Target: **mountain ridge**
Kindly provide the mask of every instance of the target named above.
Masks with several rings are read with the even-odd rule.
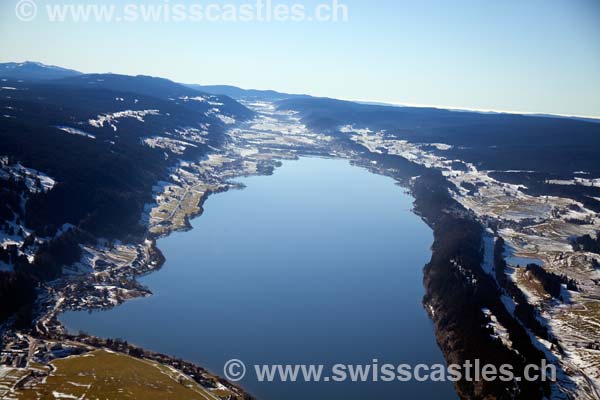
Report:
[[[78,71],[53,65],[49,65],[33,61],[25,61],[20,63],[16,62],[0,63],[0,77],[5,78],[35,80],[49,80],[73,76],[81,75],[82,73]]]

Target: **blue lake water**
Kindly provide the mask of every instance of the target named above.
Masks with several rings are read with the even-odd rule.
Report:
[[[375,175],[341,160],[304,158],[284,163],[273,175],[240,179],[248,188],[210,196],[205,205],[205,213],[192,221],[193,230],[174,234],[157,242],[166,257],[165,267],[141,280],[155,293],[151,297],[132,301],[107,312],[68,312],[60,319],[73,331],[81,330],[104,337],[119,337],[146,348],[191,360],[220,375],[227,360],[234,358],[243,360],[250,370],[252,364],[371,364],[374,358],[381,364],[445,363],[435,342],[432,324],[420,303],[423,295],[422,268],[429,259],[433,232],[410,211],[413,199],[389,178]],[[457,399],[451,383],[258,383],[251,370],[240,385],[262,400],[412,398],[433,399]]]

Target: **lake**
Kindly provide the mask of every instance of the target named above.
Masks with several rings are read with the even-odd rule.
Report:
[[[432,324],[421,304],[423,295],[422,270],[431,255],[432,232],[411,210],[413,199],[390,178],[372,174],[343,160],[302,158],[297,161],[287,161],[272,175],[240,179],[248,188],[214,195],[206,201],[204,214],[192,221],[193,230],[173,234],[158,241],[158,246],[167,258],[162,270],[140,279],[154,292],[153,296],[128,302],[110,311],[64,313],[60,320],[72,331],[82,330],[103,337],[119,337],[140,346],[193,361],[222,376],[224,363],[231,358],[243,359],[249,370],[246,379],[238,383],[252,394],[263,400],[410,398],[456,399],[452,383],[351,383],[258,383],[253,374],[252,364],[371,364],[374,358],[381,364],[445,363],[435,341]]]

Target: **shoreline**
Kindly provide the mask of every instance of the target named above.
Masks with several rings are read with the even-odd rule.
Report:
[[[44,302],[48,305],[55,304],[45,312],[41,312],[39,316],[35,318],[33,333],[37,340],[46,340],[75,343],[83,347],[90,346],[97,349],[107,349],[120,353],[129,355],[136,354],[136,358],[144,359],[158,362],[163,365],[168,365],[190,377],[190,370],[198,379],[191,378],[206,389],[206,384],[211,383],[215,384],[209,387],[215,388],[216,384],[220,384],[235,393],[236,399],[243,400],[251,400],[255,399],[242,386],[231,383],[214,372],[192,362],[125,343],[116,341],[117,345],[108,345],[116,339],[100,337],[83,333],[70,332],[60,320],[60,315],[67,311],[105,311],[118,306],[127,301],[141,299],[152,295],[151,290],[139,282],[138,279],[158,271],[164,266],[166,259],[157,245],[157,241],[168,236],[174,232],[184,232],[192,229],[191,220],[201,217],[204,211],[202,206],[211,195],[244,188],[232,182],[229,186],[216,190],[207,191],[200,199],[198,206],[199,211],[185,215],[186,226],[177,228],[158,234],[148,234],[138,245],[146,245],[148,257],[143,264],[144,268],[143,272],[134,271],[130,275],[130,282],[137,287],[137,291],[130,296],[108,307],[99,307],[91,306],[74,309],[65,304],[63,297],[43,298],[36,307],[40,309],[44,308]],[[265,176],[270,174],[248,174],[244,173],[236,177]],[[79,304],[81,298],[72,298],[70,303]],[[84,297],[90,293],[82,293]],[[68,280],[63,283],[68,284]]]
[[[164,266],[166,259],[157,244],[158,240],[167,237],[174,232],[185,232],[193,229],[191,221],[202,216],[204,211],[203,206],[211,195],[227,192],[231,190],[243,190],[245,186],[232,181],[230,186],[214,191],[207,191],[198,205],[199,210],[194,213],[186,214],[185,219],[188,225],[152,236],[149,254],[155,254],[160,261],[154,264],[142,274],[134,276],[135,281],[142,277],[158,271]],[[66,311],[105,311],[109,309],[92,307],[74,310],[65,307],[61,305],[56,311],[52,319],[60,328],[63,336],[50,336],[54,339],[61,340],[79,340],[85,343],[94,342],[106,343],[109,338],[102,338],[92,335],[70,331],[60,321],[60,314]],[[369,173],[387,177],[393,180],[396,185],[400,185],[406,194],[411,197],[411,203],[415,201],[414,195],[410,191],[410,187],[402,184],[390,174],[377,173],[368,165],[364,165],[360,159],[342,158],[325,153],[312,154],[298,154],[293,158],[289,158],[284,161],[294,161],[304,158],[319,158],[335,160],[346,162],[350,165],[364,170]],[[261,173],[249,174],[242,171],[233,179],[260,176],[269,176],[276,172],[276,168],[268,173]],[[163,360],[169,360],[173,362],[181,362],[181,359],[136,347],[147,354],[158,354]],[[193,365],[219,379],[221,383],[226,382],[218,374],[191,362],[186,361],[189,365]],[[148,290],[139,296],[127,298],[125,301],[135,300],[152,295],[151,289],[139,284]],[[252,395],[245,391],[243,386],[235,384],[232,386],[244,392],[244,399],[252,399]],[[420,217],[412,208],[410,212]],[[122,303],[113,305],[114,308]],[[59,331],[55,326],[54,331]],[[118,349],[111,349],[118,352]]]
[[[432,326],[421,308],[420,301],[423,294],[420,284],[422,276],[421,268],[426,259],[430,258],[429,248],[432,239],[429,227],[422,223],[419,217],[415,216],[411,210],[414,199],[404,188],[397,185],[397,181],[387,176],[371,174],[372,172],[353,163],[352,166],[348,159],[339,159],[331,157],[307,157],[301,156],[298,161],[286,161],[282,169],[275,171],[275,175],[281,174],[279,180],[275,181],[281,183],[286,182],[300,174],[304,177],[297,184],[306,184],[306,190],[314,191],[313,187],[319,183],[312,184],[313,178],[309,171],[326,171],[326,169],[319,168],[315,169],[309,166],[320,160],[330,160],[323,164],[316,165],[330,166],[335,171],[340,170],[349,172],[341,176],[356,177],[354,176],[365,177],[360,181],[367,185],[374,180],[377,186],[375,186],[383,189],[383,194],[387,193],[386,188],[396,197],[390,197],[393,199],[400,199],[401,203],[400,208],[397,208],[397,203],[389,204],[391,208],[388,207],[384,208],[390,212],[381,214],[391,216],[400,213],[402,214],[400,221],[410,220],[415,226],[415,231],[418,226],[418,231],[423,232],[424,241],[419,240],[418,260],[414,260],[405,265],[410,271],[411,280],[412,284],[407,289],[413,295],[404,297],[411,302],[411,311],[406,315],[413,319],[417,319],[424,324],[425,328],[421,331],[427,338],[427,344],[420,353],[425,355],[434,354],[436,362],[443,362],[443,358],[436,345],[432,333]],[[76,326],[80,326],[85,330],[97,334],[113,337],[118,336],[122,330],[120,324],[114,321],[127,321],[127,315],[136,315],[151,316],[155,306],[162,307],[158,304],[166,301],[169,305],[171,297],[164,298],[163,285],[159,282],[163,281],[170,282],[169,288],[178,288],[179,274],[178,270],[183,267],[182,263],[190,263],[190,266],[180,272],[188,277],[188,270],[192,270],[203,271],[205,268],[214,269],[214,265],[219,266],[219,260],[211,258],[208,259],[204,258],[201,264],[196,265],[191,261],[201,258],[205,251],[200,252],[186,253],[184,257],[179,256],[175,257],[178,259],[176,263],[172,262],[167,265],[168,269],[162,272],[168,278],[164,278],[159,277],[145,282],[155,289],[156,296],[161,296],[162,300],[155,299],[152,306],[148,307],[146,302],[146,307],[142,304],[137,304],[121,313],[117,310],[114,314],[100,315],[95,315],[111,327],[110,329],[103,329],[104,324],[98,324],[94,318],[88,319],[85,314],[66,319],[66,322],[71,322]],[[202,360],[206,363],[205,355],[209,355],[210,360],[217,359],[220,353],[214,355],[214,352],[202,350],[203,344],[207,342],[203,339],[204,335],[199,334],[198,340],[186,341],[187,346],[175,346],[169,345],[170,339],[164,340],[153,340],[154,335],[146,341],[146,335],[142,332],[147,332],[158,322],[157,329],[161,326],[165,326],[164,320],[170,321],[175,325],[178,321],[171,318],[167,319],[159,318],[158,321],[152,318],[143,318],[151,323],[140,322],[144,327],[143,329],[137,328],[133,332],[127,328],[127,333],[121,333],[127,339],[131,338],[133,343],[145,343],[155,350],[164,351],[166,346],[172,349],[166,352],[177,352],[178,357],[184,357],[190,354],[194,356],[194,361],[198,362],[205,367]],[[203,239],[204,235],[200,236],[193,234],[185,233],[170,240],[169,245],[165,247],[165,242],[158,242],[157,245],[163,249],[168,260],[180,253],[186,251],[186,249]],[[216,218],[213,214],[216,208],[223,209],[223,207],[216,206],[212,203],[208,203],[206,218],[218,222],[209,224],[207,229],[206,223],[201,220],[190,219],[194,229],[207,232],[209,236],[214,229],[218,229],[220,218]],[[277,179],[272,177],[260,178],[254,176],[241,180],[250,188],[255,187],[254,193],[258,196],[261,196],[262,190],[256,191],[256,185],[261,188],[265,186],[276,187],[280,185],[272,182],[269,186],[270,179]],[[211,201],[219,204],[224,201],[231,206],[226,209],[236,208],[240,201],[245,202],[245,198],[243,193],[230,193],[226,195],[230,201],[227,201],[219,196]],[[176,312],[184,318],[188,318],[198,314],[194,312],[195,308],[190,309],[177,307],[177,310],[169,308],[164,314],[168,315],[169,311]],[[183,324],[183,331],[188,332],[194,332],[193,327],[198,326],[198,330],[202,329],[202,325],[192,324],[194,325]],[[208,298],[202,297],[198,300],[198,304],[204,304],[209,307],[214,296],[209,296]],[[239,347],[239,343],[237,347],[242,353],[231,354],[245,360],[247,360],[243,349],[252,348],[247,346]],[[243,215],[235,218],[228,218],[229,223],[222,226],[236,226],[238,218],[243,218]],[[222,342],[218,341],[214,345],[223,346],[223,352],[228,354],[227,350],[228,346],[226,341]],[[371,194],[366,195],[362,195],[366,202],[365,207],[370,203],[380,204],[375,200],[371,202],[367,199],[372,198]],[[229,243],[228,235],[219,236],[219,243]],[[209,313],[200,320],[212,321],[215,313]],[[213,371],[218,370],[220,364],[212,362],[209,369]],[[401,260],[395,258],[386,258],[392,265]],[[192,351],[186,351],[190,346],[194,346],[196,342],[199,349]],[[315,205],[311,201],[311,207],[316,208],[315,212],[319,212],[320,202]],[[255,210],[255,206],[260,208],[260,199],[257,203],[252,203],[253,206],[248,209]],[[268,208],[259,221],[264,221],[264,215],[272,214]],[[401,290],[404,285],[396,285],[391,284],[390,291],[396,286]],[[399,326],[398,331],[403,338],[404,333],[404,329]],[[195,301],[196,297],[192,296],[188,298],[186,302]],[[227,309],[215,311],[217,313],[228,313]],[[215,280],[207,277],[208,282],[204,284],[211,284]],[[448,384],[447,392],[453,392],[452,386]],[[160,337],[168,338],[168,332],[164,332]],[[252,382],[247,382],[249,391],[253,386]],[[336,225],[331,225],[334,232],[339,229]],[[338,178],[338,174],[334,172],[333,175],[328,174],[336,179]],[[369,276],[369,272],[366,270],[360,273]],[[362,201],[357,204],[351,208],[353,209],[363,203]],[[192,333],[191,338],[195,340],[197,335]],[[182,246],[179,242],[180,240],[188,244]],[[191,281],[201,283],[201,280],[193,279]],[[387,347],[393,352],[395,346]],[[289,169],[296,172],[290,175]],[[247,249],[253,249],[254,245],[250,247],[246,246]],[[416,293],[413,294],[413,288],[416,288]],[[229,316],[229,318],[234,320],[237,318]],[[194,284],[190,287],[195,288],[197,284]],[[291,184],[296,187],[296,181]],[[278,190],[280,192],[287,193],[287,191]],[[371,242],[376,245],[379,241]],[[305,167],[309,167],[307,174]],[[286,175],[289,179],[282,179]],[[409,236],[407,234],[407,240],[411,240]],[[242,387],[245,387],[246,383],[242,383]],[[284,172],[287,166],[288,173]],[[139,332],[138,331],[143,333],[139,335],[135,333]],[[194,277],[201,276],[196,273]],[[410,253],[410,248],[405,249]],[[351,219],[355,218],[351,216],[347,217]],[[219,330],[227,328],[220,327]],[[321,180],[318,177],[314,180]],[[353,189],[348,189],[351,193]],[[393,224],[393,226],[398,226],[398,224]],[[275,228],[275,233],[279,230]],[[211,237],[211,241],[216,240]],[[305,243],[304,248],[308,248]],[[357,271],[362,270],[358,267]],[[131,312],[132,308],[136,311]],[[271,242],[268,239],[266,243]],[[191,286],[188,284],[182,286]],[[343,357],[344,352],[340,354]],[[272,229],[277,227],[269,227]],[[283,226],[279,228],[285,229]],[[379,227],[375,230],[379,231]],[[186,282],[190,282],[189,278]],[[314,192],[319,194],[319,191]],[[204,275],[204,272],[199,273]],[[369,219],[372,217],[365,217]],[[227,251],[225,249],[220,251]],[[402,237],[406,236],[401,234]],[[293,190],[290,186],[290,190]],[[389,272],[395,274],[395,272]],[[292,355],[296,353],[292,352]],[[137,338],[137,340],[132,339]]]

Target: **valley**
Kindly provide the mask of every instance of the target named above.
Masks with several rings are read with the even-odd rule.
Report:
[[[150,375],[174,367],[165,387],[194,391],[197,398],[251,398],[242,389],[193,364],[118,341],[67,331],[59,319],[63,311],[108,310],[136,298],[152,296],[152,290],[138,281],[161,268],[166,261],[156,243],[174,232],[191,230],[190,220],[202,214],[205,201],[211,195],[245,187],[235,180],[256,175],[271,175],[284,162],[310,156],[345,160],[376,174],[392,178],[415,198],[414,210],[435,232],[432,256],[424,271],[424,306],[435,324],[437,342],[449,363],[477,357],[523,364],[545,358],[560,367],[559,381],[545,387],[523,384],[456,385],[461,398],[510,392],[517,398],[598,398],[600,354],[600,255],[574,244],[598,239],[598,171],[594,162],[583,157],[576,164],[547,164],[547,155],[538,153],[525,160],[517,155],[537,149],[535,139],[523,140],[527,148],[514,149],[510,137],[491,129],[491,137],[481,138],[470,131],[475,120],[479,129],[502,123],[537,135],[549,126],[549,119],[426,110],[430,115],[416,117],[422,110],[365,105],[314,98],[252,98],[236,100],[149,77],[74,75],[57,84],[4,81],[0,97],[3,109],[0,175],[3,196],[0,267],[10,292],[19,291],[7,304],[2,329],[4,347],[1,388],[9,398],[29,398],[44,379],[64,398],[76,398],[88,383],[74,379],[70,393],[55,372],[63,360],[94,361],[98,357],[137,365]],[[583,146],[595,147],[596,124],[562,120],[558,123],[576,132]],[[37,147],[24,149],[20,132],[30,132],[40,138]],[[57,143],[60,161],[53,156],[53,141]],[[49,108],[37,118],[39,103]],[[85,106],[69,99],[86,98]]]

